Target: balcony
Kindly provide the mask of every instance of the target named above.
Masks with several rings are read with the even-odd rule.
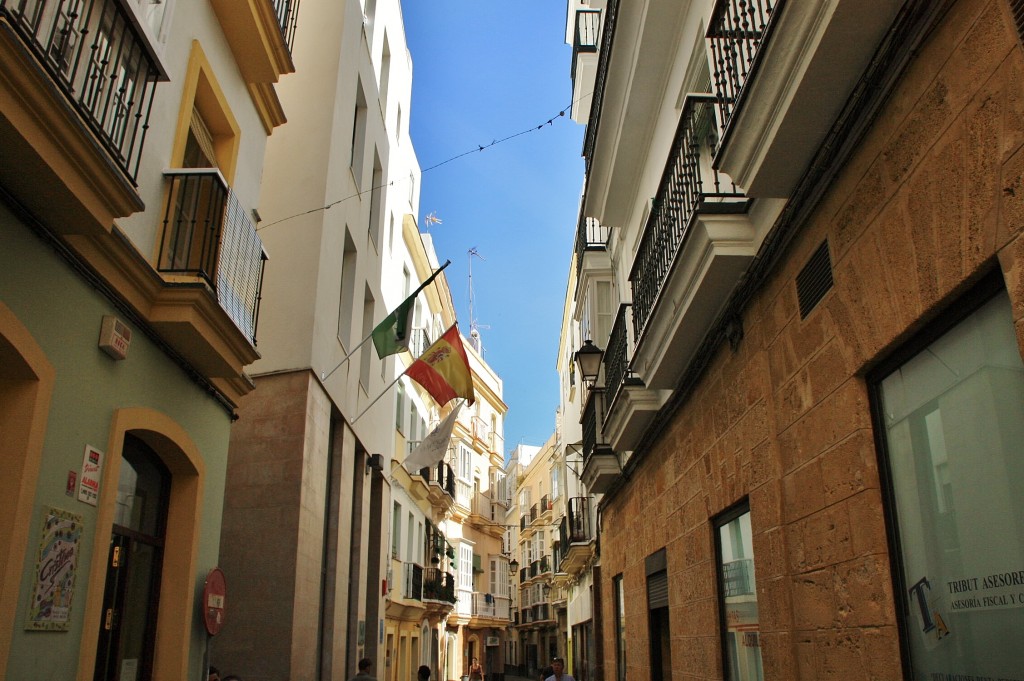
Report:
[[[536,624],[550,624],[555,622],[554,611],[548,603],[541,603],[533,605],[533,622]]]
[[[100,235],[110,233],[115,218],[127,216],[144,208],[135,185],[157,80],[163,77],[139,29],[118,0],[63,0],[44,2],[37,0],[0,0],[0,115],[0,136],[4,141],[4,161],[0,166],[0,178],[13,196],[58,233]]]
[[[581,211],[578,223],[574,249],[576,257],[577,291],[582,284],[582,278],[585,271],[606,270],[611,273],[611,264],[607,254],[607,250],[611,229],[601,224],[596,218],[586,217]]]
[[[584,140],[583,154],[585,158],[586,175],[590,175],[603,103],[608,74],[614,34],[618,12],[619,0],[608,0],[598,55],[598,59],[594,79],[593,92]],[[584,93],[577,93],[574,87],[574,101]]]
[[[598,46],[600,38],[600,29],[601,13],[599,9],[582,8],[576,10],[575,14],[571,71],[571,77],[573,84],[573,107],[571,113],[573,119],[580,123],[585,122],[590,110],[590,98],[586,96],[593,90],[598,64]]]
[[[750,197],[789,197],[875,53],[903,4],[878,0],[840,0],[828,3],[716,0],[706,34],[712,61],[712,84],[719,101],[721,140],[716,156],[716,166],[731,175]]]
[[[539,511],[538,520],[542,521],[550,517],[551,512],[553,508],[553,503],[551,499],[548,495],[543,495],[539,503]]]
[[[575,497],[568,500],[567,515],[562,518],[559,527],[559,545],[562,555],[559,567],[560,571],[573,575],[577,574],[582,569],[593,554],[594,548],[592,541],[593,537],[590,524],[590,497]]]
[[[455,477],[452,468],[446,463],[442,461],[434,466],[420,469],[420,475],[428,483],[428,492],[431,503],[445,512],[450,511],[454,505],[455,491]]]
[[[507,623],[510,619],[510,601],[509,597],[497,596],[487,593],[474,592],[472,595],[472,607],[471,616],[475,618],[480,618],[497,619]]]
[[[537,522],[539,515],[539,509],[537,504],[533,504],[530,508],[529,513],[529,522],[531,525]]]
[[[291,53],[293,46],[299,0],[210,0],[244,78],[250,84],[271,84],[277,82],[280,76],[294,71]]]
[[[676,388],[695,353],[754,256],[760,241],[746,212],[749,202],[726,177],[710,166],[716,135],[713,95],[691,95],[686,98],[671,149],[640,242],[629,278],[632,289],[632,322],[635,347],[629,365],[650,391]],[[637,440],[632,433],[618,432],[612,443],[620,450],[632,449]]]
[[[424,567],[423,572],[423,601],[427,606],[427,614],[445,614],[451,612],[455,606],[456,599],[455,592],[455,575],[451,572],[446,572],[436,567]]]
[[[537,562],[538,564],[537,577],[543,577],[551,574],[553,562],[550,556],[544,555]]]
[[[492,430],[489,434],[487,442],[488,450],[492,453],[497,454],[503,457],[504,455],[504,440],[502,435]]]
[[[618,458],[603,435],[601,427],[605,418],[605,390],[600,388],[594,388],[589,391],[581,419],[583,440],[583,453],[584,461],[581,479],[591,493],[601,494],[607,491],[621,471]]]
[[[264,267],[266,256],[250,213],[243,208],[217,169],[184,169],[166,173],[169,183],[168,197],[163,224],[158,270],[165,274],[199,278],[213,290],[220,305],[249,341],[254,345]]]
[[[473,416],[471,422],[471,429],[474,440],[482,445],[486,446],[488,440],[489,430],[488,425],[484,419],[478,416]]]

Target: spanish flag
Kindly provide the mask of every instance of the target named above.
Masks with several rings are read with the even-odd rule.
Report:
[[[464,397],[471,405],[475,400],[471,372],[466,352],[457,326],[453,325],[436,341],[404,373],[421,385],[434,399],[439,405],[443,405],[456,397]]]

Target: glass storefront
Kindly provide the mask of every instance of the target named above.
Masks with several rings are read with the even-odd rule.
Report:
[[[723,621],[723,647],[725,660],[726,678],[730,681],[763,681],[763,674],[760,645],[758,608],[753,556],[753,541],[749,510],[742,509],[724,517],[718,521],[716,542],[718,551],[720,607]]]
[[[895,558],[901,583],[897,587],[913,679],[985,679],[1024,680],[1024,512],[1024,371],[1007,294],[1002,291],[945,333],[896,366],[875,382],[876,414],[883,437],[898,550]]]

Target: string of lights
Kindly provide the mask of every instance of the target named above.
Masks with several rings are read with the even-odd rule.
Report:
[[[421,170],[421,175],[434,170],[454,161],[474,153],[480,153],[490,148],[509,141],[524,135],[538,131],[549,125],[553,125],[558,118],[564,117],[574,104],[590,94],[578,98],[543,123],[520,131],[502,138],[492,140],[489,144],[481,145],[446,159]],[[295,218],[326,210],[352,199],[386,186],[392,187],[398,182],[406,182],[409,178],[401,178],[360,191],[325,205],[290,215],[257,227],[257,232],[291,220]]]

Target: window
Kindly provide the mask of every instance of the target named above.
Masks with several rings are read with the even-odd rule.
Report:
[[[458,564],[459,580],[460,589],[471,591],[473,590],[473,546],[468,544],[460,544],[459,551],[459,560]]]
[[[383,41],[383,46],[379,84],[379,98],[381,111],[386,124],[387,118],[387,107],[391,65],[391,52],[387,33],[385,29]]]
[[[458,474],[460,478],[468,482],[471,478],[472,468],[472,450],[464,444],[460,443],[459,448]]]
[[[399,432],[404,434],[405,430],[404,422],[405,410],[405,384],[400,381],[397,388],[396,409],[396,428]]]
[[[374,247],[378,248],[382,224],[382,205],[384,190],[384,180],[382,164],[377,148],[374,148],[373,170],[370,200],[370,209],[368,229],[369,238]]]
[[[372,343],[367,343],[362,347],[360,359],[360,385],[367,394],[369,394],[370,382],[370,371],[372,358],[375,354]],[[362,335],[364,338],[370,335],[374,327],[375,311],[375,300],[368,286],[365,290],[363,312]]]
[[[715,535],[718,565],[720,623],[722,635],[723,664],[728,681],[761,681],[763,677],[759,636],[759,620],[753,554],[753,543],[749,508],[745,504],[721,516],[715,523],[716,531]]]
[[[357,82],[356,102],[353,114],[353,122],[350,165],[357,188],[361,190],[363,185],[363,167],[365,151],[367,116],[367,105],[361,81]]]
[[[413,551],[415,535],[414,534],[415,520],[412,512],[409,512],[407,518],[407,542],[405,558],[405,562],[414,562],[414,549]]]
[[[613,579],[615,624],[616,646],[616,659],[617,681],[626,681],[626,642],[625,611],[623,581],[623,574],[618,574]]]
[[[341,277],[339,293],[339,305],[338,338],[343,347],[348,346],[351,340],[352,322],[354,310],[356,283],[356,273],[357,251],[350,232],[346,226],[342,264]]]
[[[889,511],[895,530],[896,596],[901,602],[903,645],[913,678],[1017,678],[1024,667],[1024,652],[1016,633],[1024,629],[1024,562],[1024,460],[1020,448],[1024,438],[1024,372],[1010,301],[997,276],[986,281],[965,304],[956,305],[954,315],[942,320],[870,377],[884,479],[889,484]]]
[[[561,464],[555,463],[551,469],[551,499],[553,500],[558,498],[560,494],[560,486],[559,481],[561,469]]]
[[[392,529],[392,557],[397,559],[399,556],[399,549],[401,541],[401,507],[398,502],[394,502],[393,506]]]

